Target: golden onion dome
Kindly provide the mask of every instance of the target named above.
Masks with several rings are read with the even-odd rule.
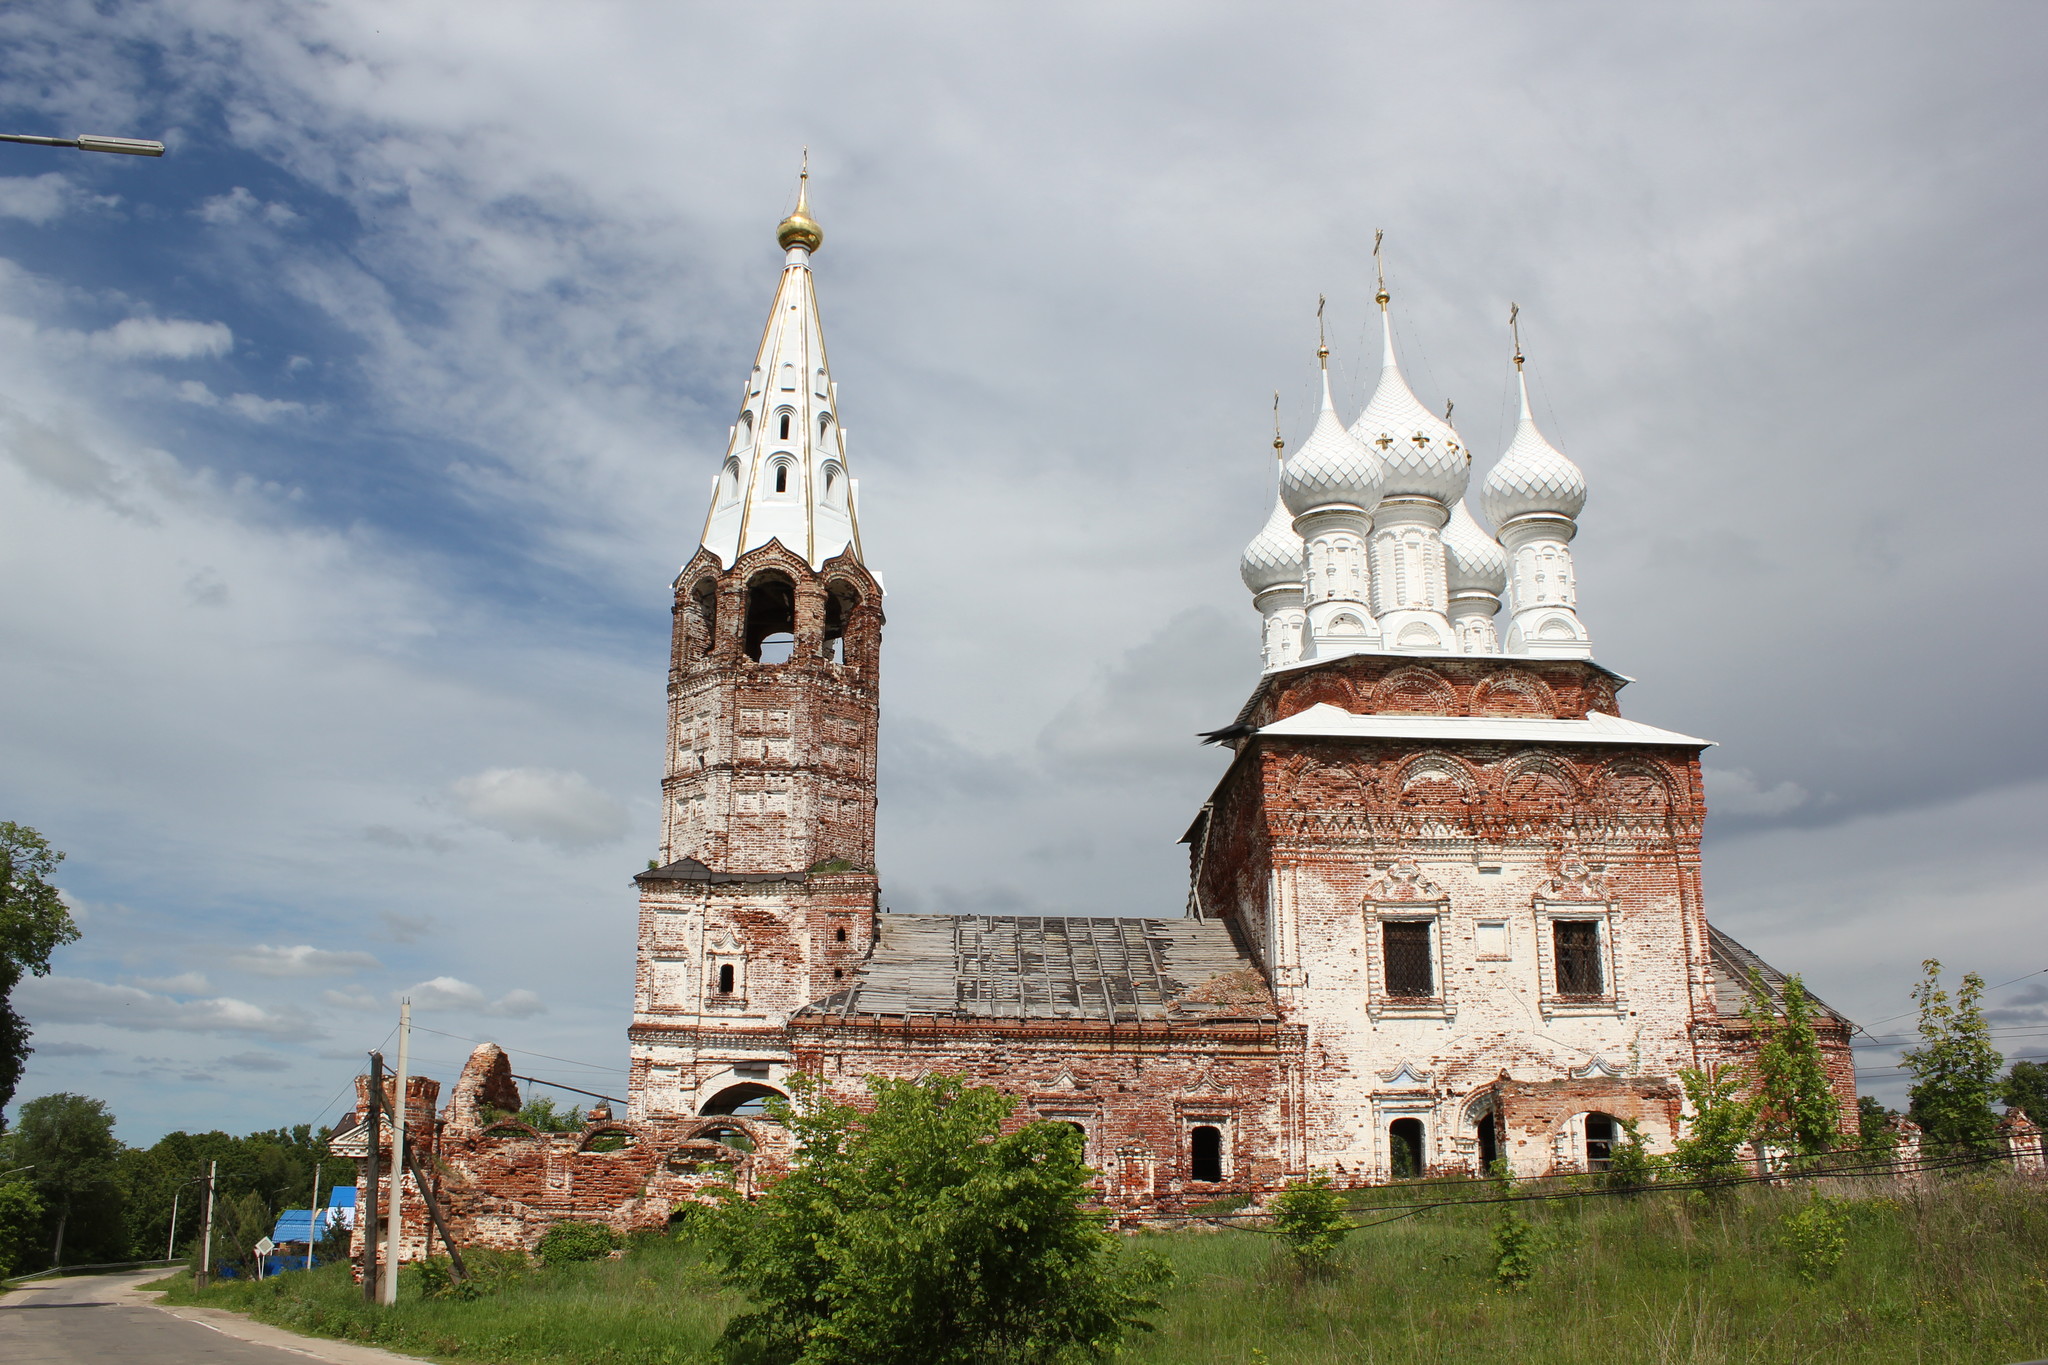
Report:
[[[785,249],[800,246],[809,252],[817,252],[822,242],[822,228],[807,212],[807,168],[801,179],[798,203],[794,211],[779,224],[777,231],[777,242]]]

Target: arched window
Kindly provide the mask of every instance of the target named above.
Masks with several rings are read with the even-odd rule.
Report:
[[[839,943],[845,943],[847,940],[847,933],[844,927],[840,927],[835,930],[835,941]]]
[[[1607,1171],[1611,1166],[1613,1146],[1620,1136],[1620,1124],[1612,1116],[1601,1113],[1588,1113],[1585,1119],[1585,1148],[1586,1170],[1593,1172]]]
[[[1222,1131],[1214,1125],[1198,1125],[1191,1130],[1189,1137],[1189,1176],[1193,1181],[1218,1182],[1223,1179],[1222,1156]]]
[[[705,1102],[700,1111],[704,1116],[727,1115],[739,1117],[756,1117],[765,1113],[765,1102],[770,1098],[786,1098],[783,1092],[770,1085],[752,1082],[743,1082],[722,1089]]]
[[[778,493],[788,492],[788,483],[789,465],[782,463],[778,463],[775,468],[774,491]]]
[[[1404,1118],[1395,1120],[1389,1127],[1393,1179],[1410,1179],[1422,1177],[1425,1169],[1425,1130],[1421,1119]]]
[[[827,591],[824,616],[823,647],[824,658],[835,663],[846,662],[845,636],[851,617],[860,600],[858,593],[844,580],[832,582]]]
[[[1498,1110],[1490,1109],[1476,1120],[1477,1154],[1480,1168],[1479,1173],[1483,1175],[1488,1173],[1500,1156],[1500,1136],[1498,1126]]]
[[[787,660],[794,641],[795,611],[795,586],[787,576],[771,570],[757,575],[748,585],[744,645],[747,656],[756,662],[781,663]]]
[[[692,600],[698,619],[702,652],[708,654],[715,648],[717,640],[716,595],[716,580],[707,576],[694,585],[692,592]]]
[[[736,968],[732,963],[720,964],[718,971],[718,994],[729,995],[734,992],[736,983]]]
[[[791,431],[791,417],[789,413],[785,412],[780,415],[779,434],[781,439],[788,439]]]

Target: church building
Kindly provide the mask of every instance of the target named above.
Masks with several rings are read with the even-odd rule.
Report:
[[[1186,834],[1192,872],[1185,918],[883,914],[873,844],[883,588],[869,568],[811,272],[823,236],[803,197],[777,233],[785,264],[694,553],[676,579],[661,859],[642,875],[629,1118],[647,1123],[750,1113],[802,1071],[857,1099],[865,1077],[958,1073],[1017,1095],[1026,1114],[1077,1126],[1111,1200],[1133,1211],[1166,1211],[1323,1170],[1348,1183],[1481,1170],[1500,1157],[1526,1175],[1598,1168],[1627,1119],[1659,1150],[1677,1135],[1683,1102],[1677,1072],[1744,1053],[1743,1001],[1759,980],[1774,995],[1784,978],[1709,923],[1701,886],[1702,740],[1623,717],[1616,698],[1629,679],[1598,663],[1579,611],[1571,546],[1587,496],[1585,477],[1536,427],[1525,390],[1514,440],[1472,491],[1473,456],[1455,429],[1412,395],[1384,325],[1383,370],[1366,409],[1347,426],[1325,383],[1315,428],[1281,463],[1280,496],[1240,566],[1264,625],[1262,671],[1236,717],[1206,737],[1235,756]],[[1845,1021],[1828,1011],[1820,1028],[1850,1125],[1856,1098]]]
[[[1622,675],[1595,661],[1572,560],[1587,481],[1535,425],[1524,390],[1516,434],[1475,490],[1490,533],[1469,507],[1474,457],[1455,429],[1412,395],[1385,324],[1380,381],[1360,416],[1346,425],[1325,382],[1314,429],[1281,463],[1279,498],[1239,564],[1264,630],[1249,697],[1206,741],[1231,750],[1229,766],[1186,830],[1190,877],[1184,917],[885,914],[876,865],[876,764],[885,595],[862,542],[859,501],[811,273],[823,235],[803,195],[777,233],[784,265],[694,548],[674,582],[660,854],[642,874],[626,1113],[599,1105],[581,1133],[542,1133],[517,1121],[520,1093],[502,1049],[479,1047],[442,1108],[437,1081],[411,1076],[403,1105],[409,1146],[434,1174],[435,1209],[407,1185],[401,1257],[430,1254],[439,1217],[458,1241],[527,1248],[562,1217],[658,1227],[712,1183],[757,1189],[788,1161],[789,1137],[760,1110],[803,1072],[857,1103],[869,1078],[955,1073],[1017,1097],[1021,1116],[1070,1124],[1082,1134],[1103,1201],[1129,1220],[1170,1217],[1226,1197],[1258,1198],[1318,1171],[1345,1185],[1486,1172],[1499,1160],[1524,1177],[1600,1170],[1628,1123],[1653,1150],[1669,1149],[1685,1112],[1679,1072],[1754,1055],[1745,1001],[1781,998],[1785,978],[1709,923],[1701,884],[1702,740],[1621,716]],[[1848,1133],[1857,1096],[1846,1020],[1823,1007],[1816,1024]],[[355,1125],[335,1151],[368,1159],[374,1133],[364,1078]]]

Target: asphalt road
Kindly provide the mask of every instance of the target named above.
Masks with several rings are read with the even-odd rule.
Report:
[[[215,1311],[180,1309],[178,1315],[150,1305],[155,1296],[137,1293],[135,1286],[165,1277],[167,1270],[150,1270],[43,1280],[0,1295],[0,1362],[12,1365],[306,1365],[309,1359],[336,1362],[398,1361],[404,1358],[358,1345],[301,1338]],[[279,1344],[248,1340],[244,1336],[275,1339]]]

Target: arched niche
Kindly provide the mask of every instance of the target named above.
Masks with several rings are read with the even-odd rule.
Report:
[[[725,1116],[758,1117],[764,1113],[765,1102],[770,1098],[787,1098],[785,1092],[771,1085],[755,1082],[745,1082],[729,1086],[717,1092],[700,1107],[700,1116]]]
[[[747,584],[743,642],[745,655],[755,662],[776,663],[786,661],[794,644],[796,620],[796,588],[792,578],[781,570],[765,569],[750,577]]]

